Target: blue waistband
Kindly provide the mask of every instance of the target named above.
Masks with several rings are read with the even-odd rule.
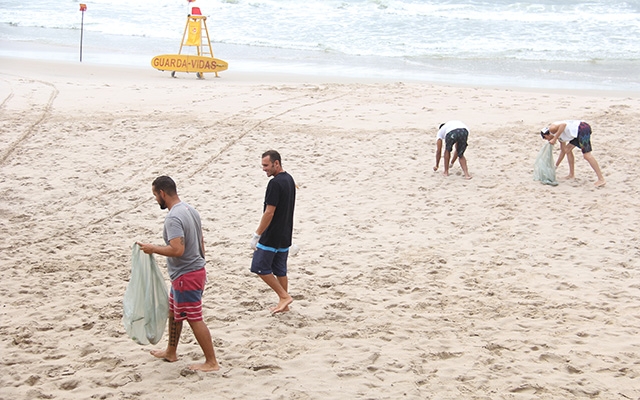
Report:
[[[286,252],[290,249],[288,248],[279,248],[269,247],[259,243],[255,246],[258,248],[262,250],[271,252],[278,253]]]

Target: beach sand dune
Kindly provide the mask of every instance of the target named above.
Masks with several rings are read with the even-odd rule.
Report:
[[[640,399],[640,307],[638,141],[635,134],[640,123],[640,97],[637,93],[545,91],[445,86],[415,82],[383,82],[240,74],[225,70],[220,79],[181,74],[175,80],[157,70],[6,59],[0,61],[0,250],[3,274],[0,301],[0,399],[400,399],[583,399]],[[216,373],[192,373],[186,367],[203,356],[188,326],[183,330],[179,362],[166,364],[147,353],[166,344],[166,335],[158,346],[139,346],[126,336],[122,323],[122,299],[130,274],[131,245],[138,240],[160,243],[164,215],[151,195],[151,180],[166,173],[176,180],[181,198],[195,206],[203,217],[208,262],[204,312],[222,369]],[[289,313],[271,316],[274,294],[249,271],[251,256],[248,241],[259,220],[267,179],[260,167],[260,153],[272,148],[281,152],[284,166],[299,185],[293,237],[301,252],[289,260],[291,293],[295,300]],[[559,185],[553,188],[532,180],[533,162],[543,143],[538,130],[554,120],[581,118],[592,124],[594,153],[608,182],[604,188],[594,189],[595,175],[576,150],[576,180],[566,182],[567,162],[559,167]],[[458,164],[448,178],[433,170],[436,129],[447,119],[463,119],[471,129],[467,158],[473,180],[464,180]],[[165,259],[156,257],[166,278]]]

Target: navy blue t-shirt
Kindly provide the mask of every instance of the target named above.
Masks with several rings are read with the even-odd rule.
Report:
[[[295,203],[296,188],[293,178],[286,172],[281,172],[272,178],[267,185],[263,210],[266,210],[267,205],[275,206],[275,212],[272,220],[267,229],[263,232],[259,241],[262,245],[279,249],[290,247],[292,242],[293,218]]]

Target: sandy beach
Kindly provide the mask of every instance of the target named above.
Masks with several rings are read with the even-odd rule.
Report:
[[[640,142],[634,139],[640,123],[640,92],[549,91],[382,81],[239,73],[229,70],[199,81],[194,74],[177,73],[177,78],[153,69],[0,58],[0,257],[2,269],[0,303],[0,399],[640,399],[640,199]],[[161,174],[176,180],[180,197],[197,208],[203,219],[208,263],[204,313],[222,370],[215,373],[191,372],[187,365],[202,361],[202,351],[185,324],[176,364],[156,360],[148,351],[166,346],[166,334],[157,346],[139,346],[126,335],[122,322],[122,300],[131,272],[131,246],[136,240],[161,244],[164,215],[151,194],[151,181]],[[290,291],[295,300],[289,313],[273,316],[268,311],[277,298],[249,269],[252,254],[248,242],[259,221],[267,178],[260,168],[260,154],[269,148],[281,152],[284,167],[299,184],[293,240],[302,250],[289,260]],[[591,123],[593,150],[608,184],[594,189],[595,174],[576,149],[576,180],[562,180],[569,170],[565,161],[558,170],[559,186],[551,187],[532,180],[533,162],[544,142],[538,133],[547,123],[563,119],[581,119]],[[465,180],[457,163],[448,178],[433,170],[436,128],[448,119],[461,119],[471,128],[466,155],[472,180]],[[156,258],[168,283],[164,257]]]

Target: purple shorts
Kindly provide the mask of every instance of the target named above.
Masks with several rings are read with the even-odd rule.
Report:
[[[573,139],[569,143],[581,149],[583,154],[591,152],[592,148],[590,140],[591,132],[591,127],[585,122],[581,122],[579,126],[577,138]]]

